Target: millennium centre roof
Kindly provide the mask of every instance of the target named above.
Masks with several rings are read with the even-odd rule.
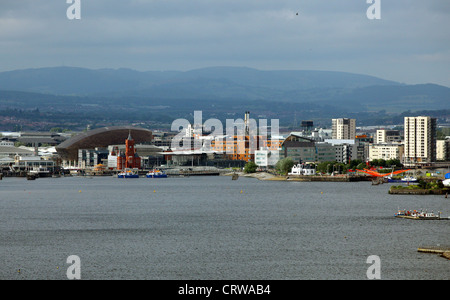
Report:
[[[106,148],[110,145],[124,144],[130,133],[136,144],[137,143],[142,143],[151,142],[153,138],[152,132],[147,129],[139,128],[128,126],[120,126],[115,127],[104,127],[81,133],[65,141],[56,147],[57,152],[63,159],[72,160],[77,160],[78,156],[78,149]]]

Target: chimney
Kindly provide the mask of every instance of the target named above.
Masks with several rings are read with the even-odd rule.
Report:
[[[245,129],[245,135],[249,135],[249,131],[250,113],[251,112],[247,111],[245,113],[244,123]]]

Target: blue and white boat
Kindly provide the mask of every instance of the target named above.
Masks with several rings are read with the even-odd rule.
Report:
[[[418,181],[417,178],[409,176],[403,177],[405,178],[398,179],[394,179],[390,176],[387,178],[389,183],[414,183]]]
[[[139,175],[137,170],[131,170],[127,169],[122,172],[118,173],[118,178],[127,178],[125,179],[132,178],[139,178]]]
[[[168,177],[166,173],[164,171],[158,170],[153,170],[149,172],[146,175],[147,178],[166,178]]]

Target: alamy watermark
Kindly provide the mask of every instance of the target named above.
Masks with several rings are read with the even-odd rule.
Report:
[[[71,5],[67,8],[66,15],[69,20],[80,20],[81,18],[81,0],[66,0],[66,3]]]
[[[371,264],[367,270],[367,278],[372,280],[375,279],[381,279],[381,260],[379,256],[375,255],[372,255],[367,258],[366,263]]]
[[[272,119],[269,126],[267,119],[259,119],[259,122],[249,117],[249,112],[246,112],[244,119],[227,119],[224,127],[220,120],[213,118],[207,120],[203,123],[203,116],[202,111],[194,111],[194,123],[192,124],[186,119],[176,119],[171,126],[171,130],[180,132],[172,139],[171,146],[171,150],[186,151],[190,151],[213,152],[217,154],[238,155],[252,155],[261,148],[265,147],[269,148],[277,143],[279,136],[279,119]],[[278,161],[278,151],[274,151],[271,155],[271,160]]]
[[[81,0],[66,0],[66,3],[71,5],[67,8],[66,15],[69,20],[80,20],[81,18]],[[381,0],[366,0],[366,4],[371,4],[368,8],[366,12],[367,18],[371,20],[377,20],[381,19]]]
[[[367,2],[367,4],[371,4],[367,10],[366,13],[368,19],[371,20],[377,20],[381,19],[381,0],[366,0]]]
[[[79,256],[75,255],[72,255],[68,257],[66,261],[67,264],[71,264],[68,268],[66,274],[68,279],[71,280],[75,279],[80,280],[81,278],[81,261]]]

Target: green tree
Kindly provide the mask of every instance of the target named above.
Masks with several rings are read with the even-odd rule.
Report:
[[[364,163],[360,163],[359,166],[358,164],[356,168],[360,170],[364,170],[362,169],[366,168],[366,164]]]
[[[392,166],[399,167],[403,167],[403,166],[400,161],[399,159],[390,159],[386,161],[386,167],[390,167]]]
[[[371,164],[371,165],[375,166],[386,167],[387,165],[385,160],[383,159],[375,159],[370,162]]]
[[[275,167],[276,167],[276,170],[282,174],[287,175],[285,174],[289,173],[294,165],[294,161],[289,157],[288,157],[278,161]]]
[[[427,189],[428,187],[427,181],[426,183],[424,180],[420,179],[418,182],[418,187],[421,189]]]
[[[316,171],[322,173],[332,173],[334,169],[335,171],[336,169],[336,165],[340,164],[336,161],[324,161],[326,162],[322,162],[317,165]],[[340,170],[342,171],[344,168],[342,165]]]
[[[244,167],[244,172],[247,173],[255,173],[257,169],[258,166],[254,162],[250,161],[249,162],[248,161]]]
[[[362,163],[362,161],[358,159],[354,160],[351,160],[348,168],[350,169],[354,169],[357,168],[358,165]]]

